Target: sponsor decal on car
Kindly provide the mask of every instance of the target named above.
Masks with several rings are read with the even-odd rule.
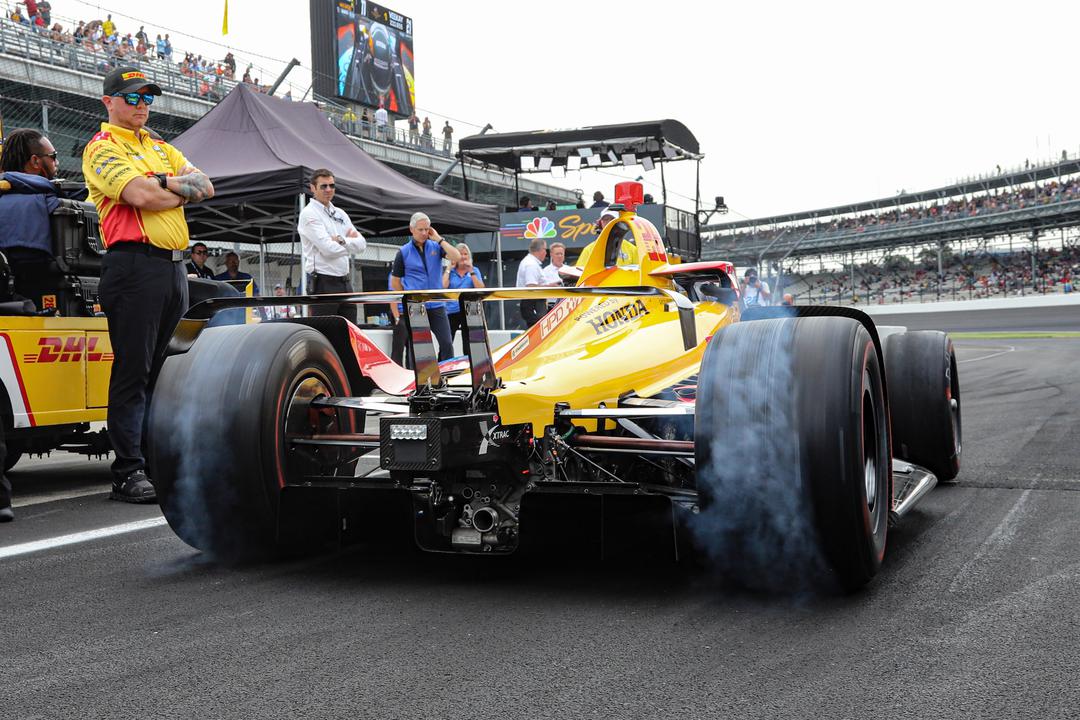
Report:
[[[38,343],[40,349],[36,354],[32,353],[23,355],[23,363],[29,363],[79,362],[84,359],[88,362],[112,362],[114,353],[96,352],[99,337],[87,338],[83,336],[69,336],[67,337],[45,337],[39,338]]]
[[[597,336],[611,331],[649,314],[649,310],[641,298],[635,301],[606,312],[595,318],[587,319]]]
[[[539,339],[543,340],[582,302],[581,298],[571,298],[558,303],[540,320]]]
[[[528,348],[530,343],[528,335],[526,335],[511,349],[510,358],[515,359]]]

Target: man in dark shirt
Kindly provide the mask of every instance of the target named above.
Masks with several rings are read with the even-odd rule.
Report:
[[[603,208],[607,207],[611,203],[605,202],[603,194],[599,191],[595,191],[593,197],[594,203],[589,207],[594,208]]]
[[[186,270],[189,277],[193,277],[199,279],[206,279],[210,280],[214,279],[214,274],[209,267],[205,264],[208,257],[208,248],[204,243],[198,242],[192,245],[191,252],[191,258],[186,265]]]
[[[433,228],[427,215],[418,211],[411,216],[410,225],[411,239],[400,248],[394,260],[390,281],[392,289],[398,291],[407,290],[442,289],[442,273],[441,262],[443,257],[448,258],[451,263],[457,263],[460,258],[460,252]],[[427,302],[427,317],[432,331],[438,343],[438,358],[440,362],[453,357],[452,336],[444,302]]]
[[[225,256],[226,270],[212,278],[221,281],[254,280],[249,273],[239,271],[239,258],[237,253],[230,251]],[[259,295],[258,286],[253,281],[252,286],[252,295]],[[236,289],[243,290],[242,286]]]

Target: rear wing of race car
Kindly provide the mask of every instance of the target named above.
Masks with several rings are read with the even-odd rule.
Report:
[[[685,349],[689,350],[697,345],[693,302],[683,294],[669,289],[642,286],[635,287],[503,288],[352,293],[282,297],[234,297],[209,299],[191,307],[178,324],[169,343],[168,355],[182,354],[189,349],[216,313],[229,309],[284,305],[302,306],[328,303],[373,304],[404,303],[406,311],[403,315],[413,353],[417,390],[441,387],[444,383],[439,368],[436,350],[424,303],[433,301],[459,301],[463,307],[465,323],[464,348],[469,361],[472,387],[475,392],[498,387],[482,304],[486,300],[528,300],[596,297],[652,297],[665,298],[674,304],[679,314],[680,327]]]

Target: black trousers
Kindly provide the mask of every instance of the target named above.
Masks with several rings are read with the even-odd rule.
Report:
[[[527,327],[534,325],[547,311],[547,304],[545,299],[538,300],[524,300],[520,301],[520,313]]]
[[[441,362],[454,356],[453,343],[448,316],[444,307],[434,309],[428,308],[427,313],[428,321],[437,344],[437,359]],[[403,354],[407,354],[405,367],[414,368],[411,346],[408,340],[408,332],[403,319],[399,319],[394,328],[391,356],[396,363]]]
[[[5,434],[2,421],[0,423],[0,508],[10,507],[12,502],[12,486],[3,469],[6,459],[7,452]]]
[[[451,334],[451,342],[452,344],[459,331],[462,333],[463,341],[463,352],[465,349],[465,344],[469,341],[465,334],[465,315],[463,309],[458,312],[449,314],[448,318]]]
[[[108,432],[116,456],[112,466],[113,475],[120,480],[135,470],[145,469],[144,434],[153,382],[163,362],[169,340],[179,320],[188,307],[188,291],[186,273],[182,262],[131,252],[110,251],[102,258],[99,297],[108,321],[110,340],[114,355],[109,387]]]
[[[335,276],[312,273],[308,275],[308,294],[322,294],[343,293],[352,291],[350,280],[348,276]],[[339,315],[357,325],[357,306],[349,303],[330,303],[310,306],[310,314],[314,316]]]
[[[413,362],[408,339],[408,333],[405,323],[400,314],[393,327],[391,358],[394,362],[404,367],[413,368]]]

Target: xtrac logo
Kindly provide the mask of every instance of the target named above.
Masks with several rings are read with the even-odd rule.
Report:
[[[649,311],[642,300],[638,299],[634,302],[617,308],[611,311],[605,312],[594,319],[587,319],[596,334],[600,335],[629,323],[648,314]]]
[[[71,336],[67,337],[44,337],[37,340],[41,350],[36,354],[24,354],[23,363],[47,363],[80,362],[85,356],[86,362],[111,362],[114,357],[113,353],[95,352],[99,337],[91,337],[88,342],[84,336]]]

